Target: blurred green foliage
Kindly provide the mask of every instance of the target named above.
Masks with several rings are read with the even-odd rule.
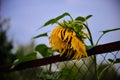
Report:
[[[16,52],[14,53],[12,52],[13,46],[13,41],[9,41],[7,35],[7,33],[10,27],[9,22],[10,24],[10,19],[6,18],[8,19],[6,19],[1,20],[0,18],[0,66],[4,66],[12,64],[14,61],[14,60],[19,59],[24,61],[33,59],[35,56],[32,55],[34,44],[32,41],[30,44],[23,46],[24,45],[19,45],[19,46]],[[40,70],[40,73],[42,68],[38,67],[38,68],[31,69],[21,70],[23,71],[18,71],[7,73],[0,73],[0,80],[38,80],[38,77],[36,77],[37,73],[39,73]],[[23,61],[18,61],[21,62]],[[26,57],[23,57],[24,56]]]
[[[13,45],[11,40],[10,42],[7,37],[7,32],[9,28],[9,23],[10,19],[6,18],[8,19],[6,19],[1,20],[0,18],[0,66],[2,66],[10,64],[16,59],[16,57],[12,52]]]

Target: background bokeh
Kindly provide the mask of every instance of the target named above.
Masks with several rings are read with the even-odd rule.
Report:
[[[108,29],[120,27],[120,22],[119,24],[120,18],[120,4],[120,0],[80,0],[1,0],[1,12],[2,18],[9,18],[11,19],[10,23],[11,27],[9,31],[8,32],[9,39],[13,39],[14,41],[14,45],[16,48],[18,44],[27,44],[31,41],[33,37],[39,34],[45,32],[50,31],[57,25],[53,25],[43,29],[39,30],[37,29],[40,27],[48,20],[52,18],[56,17],[61,14],[65,12],[69,12],[73,17],[74,18],[78,16],[86,16],[90,14],[94,15],[93,16],[92,18],[88,20],[89,26],[92,32],[93,38],[94,38],[94,42],[96,42],[101,33],[100,31]],[[118,37],[120,33],[119,31],[111,33],[110,33],[104,36],[100,43],[106,43],[115,41],[120,40],[120,38]],[[39,39],[35,40],[36,44],[41,43],[49,44],[47,38],[41,38],[43,39]]]

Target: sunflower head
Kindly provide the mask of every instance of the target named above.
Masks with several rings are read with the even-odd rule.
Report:
[[[84,40],[81,38],[79,38],[80,36],[78,37],[75,31],[66,27],[58,26],[51,32],[50,39],[50,44],[52,48],[52,50],[55,50],[60,52],[60,56],[64,55],[69,58],[78,59],[79,59],[84,56],[85,57],[87,57],[86,49],[84,44]],[[81,34],[81,37],[83,35],[85,34]]]
[[[53,29],[52,33],[51,31],[50,39],[49,37],[50,42],[49,42],[52,48],[52,50],[57,51],[60,53],[60,56],[64,55],[68,58],[79,59],[82,57],[87,57],[86,48],[84,42],[86,38],[89,38],[89,34],[84,31],[86,28],[87,27],[85,23],[87,19],[91,17],[91,15],[85,16],[87,17],[82,17],[80,16],[74,19],[71,17],[69,13],[65,13],[61,15],[46,22],[43,26],[46,26],[50,24],[58,24],[58,26]],[[66,16],[69,16],[70,18],[70,20],[64,20],[61,22],[59,22],[60,19]]]

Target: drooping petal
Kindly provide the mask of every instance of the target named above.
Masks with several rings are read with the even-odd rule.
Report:
[[[62,41],[58,35],[62,29],[62,27],[60,26],[56,27],[52,32],[50,38],[50,44],[52,48],[52,50],[57,50],[62,49],[65,45],[64,46],[65,42]]]
[[[83,43],[82,44],[82,40],[81,42],[76,36],[73,36],[72,39],[71,44],[73,48],[76,52],[74,56],[75,59],[80,58],[83,56],[87,57],[86,49]]]
[[[64,55],[65,54],[67,58],[71,58],[72,57],[74,59],[80,59],[82,56],[87,57],[86,49],[84,45],[82,40],[78,39],[78,37],[77,37],[75,32],[66,28],[59,26],[55,28],[52,32],[50,36],[50,44],[52,48],[52,50],[56,50],[60,52],[60,56]]]
[[[64,28],[60,26],[56,27],[52,32],[50,38],[50,44],[52,48],[52,50],[58,50],[60,52],[60,56],[62,56],[67,49],[67,48],[71,45],[69,44],[64,41],[63,42],[62,36],[63,38],[65,37],[61,34],[64,30],[65,32],[65,28]]]

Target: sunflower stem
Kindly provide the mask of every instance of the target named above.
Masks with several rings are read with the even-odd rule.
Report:
[[[94,55],[93,58],[95,65],[94,63],[95,71],[96,79],[98,80],[98,69],[97,62],[96,55]],[[89,28],[88,29],[88,25],[87,20],[85,25],[90,36],[90,39],[89,39],[92,46],[94,46],[92,35]]]
[[[112,63],[104,68],[100,73],[98,77],[98,80],[100,80],[104,72],[112,66],[114,65],[114,62],[112,62]]]
[[[70,14],[69,17],[70,17],[73,22],[74,20]]]
[[[103,37],[104,33],[98,38],[98,39],[96,43],[97,46],[99,42],[102,37]]]
[[[89,39],[92,46],[94,45],[92,36],[89,28],[88,27],[88,23],[86,21],[86,24],[84,24],[87,29],[88,33],[90,37],[90,39]]]

